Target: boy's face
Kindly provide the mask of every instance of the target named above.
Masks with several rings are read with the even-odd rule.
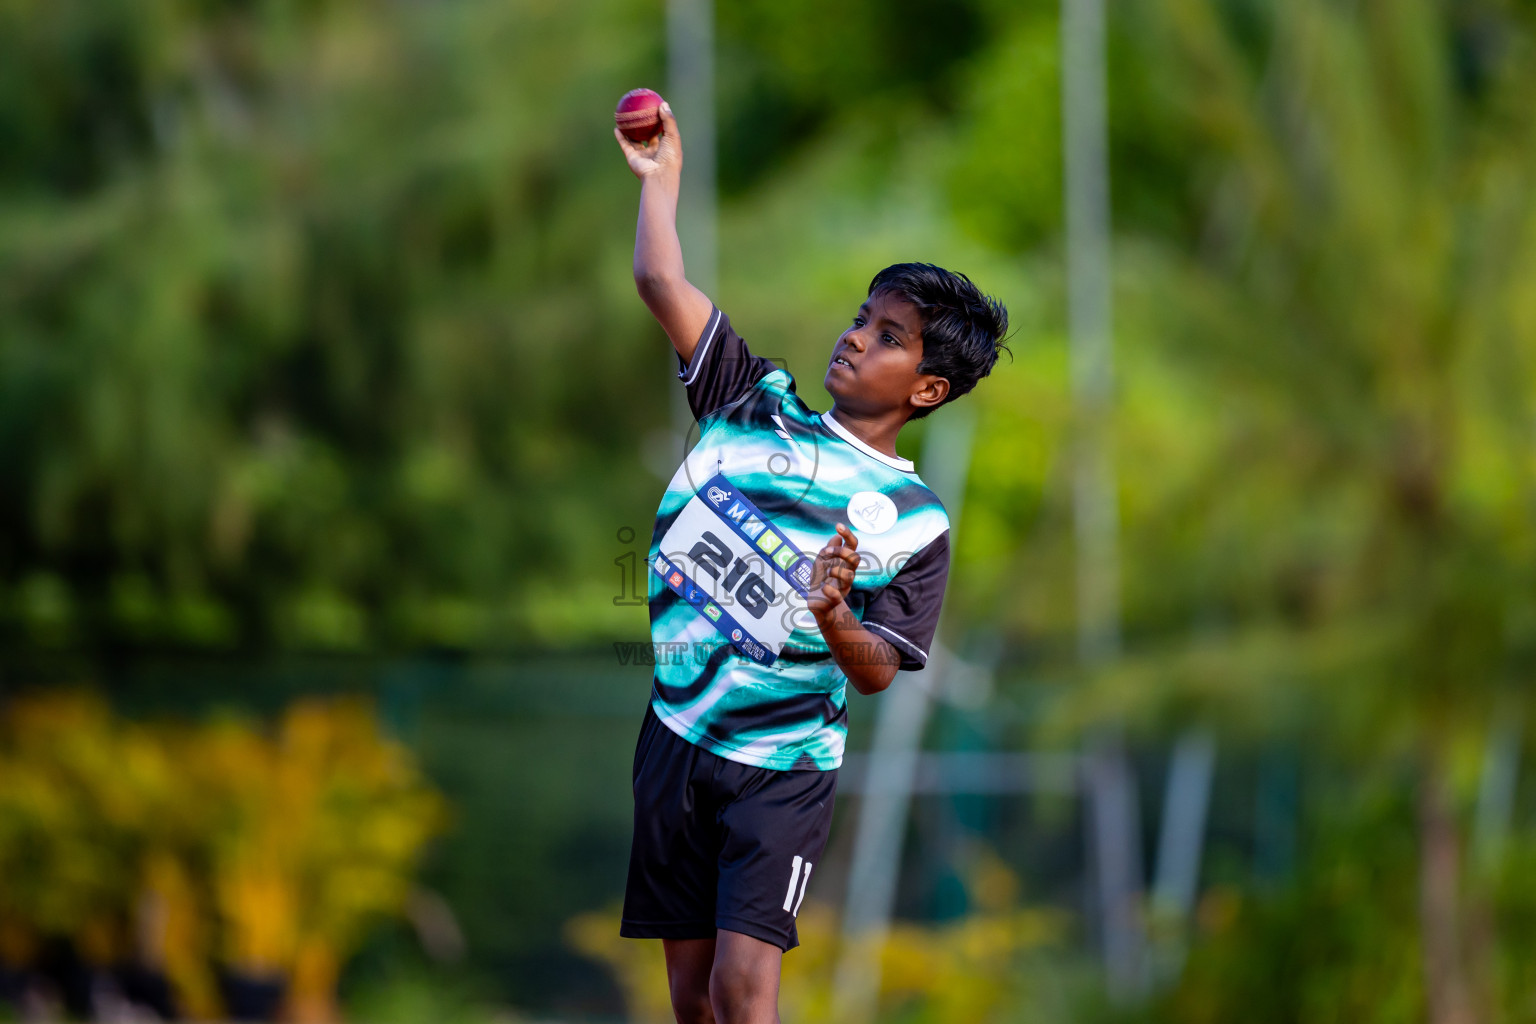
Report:
[[[860,307],[851,325],[836,342],[823,384],[841,410],[870,418],[903,409],[908,416],[922,406],[937,405],[948,392],[948,380],[931,374],[919,374],[917,368],[923,357],[920,313],[913,304],[891,291],[882,291],[871,295]]]

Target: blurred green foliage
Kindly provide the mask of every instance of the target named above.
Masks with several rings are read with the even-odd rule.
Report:
[[[717,300],[760,353],[786,359],[812,404],[825,401],[813,374],[876,269],[902,259],[929,259],[967,272],[1011,307],[1014,356],[969,398],[979,423],[945,622],[955,646],[1001,638],[1004,702],[1044,708],[1045,727],[1007,741],[1059,741],[1108,716],[1145,738],[1200,720],[1238,742],[1299,744],[1378,785],[1383,763],[1419,803],[1308,818],[1324,834],[1290,891],[1215,904],[1169,1015],[1210,1020],[1259,1002],[1289,1020],[1387,976],[1417,956],[1409,905],[1376,896],[1414,885],[1413,858],[1455,849],[1476,790],[1476,755],[1492,717],[1517,717],[1536,653],[1530,435],[1536,350],[1536,10],[1521,0],[1131,0],[1111,5],[1109,52],[1118,388],[1116,419],[1127,657],[1089,680],[1074,668],[1069,440],[1074,425],[1062,312],[1058,4],[749,2],[718,5],[721,255]],[[626,88],[665,84],[663,4],[625,0],[432,3],[15,0],[0,6],[0,651],[12,658],[61,653],[95,663],[146,653],[481,652],[594,647],[645,636],[644,608],[620,605],[617,558],[644,546],[666,461],[671,357],[628,280],[636,187],[611,144],[607,113]],[[478,775],[464,784],[477,818],[515,837],[511,866],[488,838],[459,852],[456,901],[510,877],[530,918],[547,925],[566,904],[536,874],[608,855],[622,807],[558,832],[514,831],[519,809]],[[1521,889],[1463,872],[1470,917],[1495,923],[1492,963],[1511,963],[1530,927]],[[490,724],[423,731],[451,765],[513,763]],[[531,957],[539,936],[488,909],[478,935],[491,957]],[[572,777],[525,798],[554,817],[576,814],[583,780]],[[86,886],[112,887],[110,845],[61,861]],[[1289,1002],[1270,997],[1277,976],[1244,972],[1277,957],[1305,980]],[[1327,921],[1326,954],[1287,946],[1310,920]],[[1417,993],[1394,988],[1380,1019],[1415,1013]],[[534,752],[566,743],[529,725],[516,739]],[[61,899],[25,912],[65,923],[79,908]],[[82,827],[63,812],[44,833],[63,843]],[[901,439],[903,454],[921,454],[921,425]],[[1361,871],[1382,850],[1382,878]]]
[[[10,5],[7,117],[24,144],[6,147],[8,193],[0,226],[6,610],[14,642],[92,649],[107,647],[363,649],[371,646],[470,645],[528,639],[521,610],[611,539],[613,491],[645,486],[628,440],[661,408],[660,391],[629,386],[658,363],[616,261],[602,259],[603,235],[631,218],[629,197],[616,184],[601,123],[611,89],[550,40],[565,33],[569,11],[500,5],[380,8],[366,3],[108,6]],[[638,15],[617,10],[618,18],[584,44],[621,57]]]

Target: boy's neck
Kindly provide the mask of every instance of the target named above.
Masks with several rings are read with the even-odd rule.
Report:
[[[846,411],[834,403],[830,414],[838,423],[871,448],[893,458],[898,458],[895,443],[900,430],[906,421],[906,417],[896,418],[900,414],[888,413],[873,417],[866,417]]]

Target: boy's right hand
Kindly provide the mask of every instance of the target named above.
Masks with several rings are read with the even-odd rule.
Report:
[[[642,180],[658,174],[679,177],[682,164],[682,149],[676,121],[669,105],[664,101],[659,110],[662,125],[659,133],[645,143],[636,142],[626,137],[615,127],[614,133],[633,173]]]
[[[807,605],[820,624],[824,618],[837,610],[845,601],[852,588],[860,563],[857,538],[849,528],[842,523],[836,523],[836,534],[817,554],[813,564],[811,581],[808,588]]]

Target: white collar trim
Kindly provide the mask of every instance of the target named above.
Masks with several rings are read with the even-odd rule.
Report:
[[[821,422],[836,435],[865,454],[903,472],[910,473],[916,472],[914,465],[910,460],[889,456],[874,449],[852,433],[832,416],[830,411],[821,414]]]

